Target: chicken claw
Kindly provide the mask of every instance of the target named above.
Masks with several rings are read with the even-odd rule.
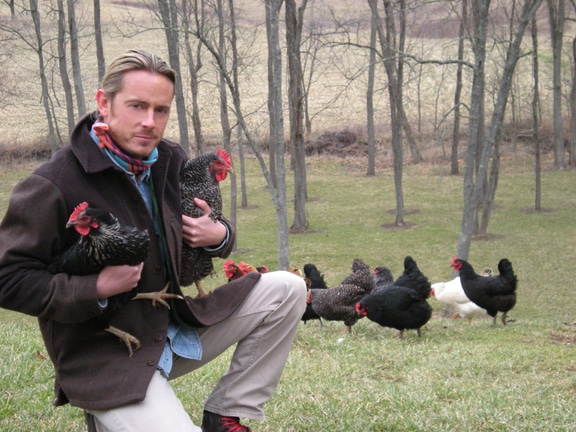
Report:
[[[169,281],[165,286],[163,290],[154,292],[138,293],[132,300],[148,299],[152,301],[152,306],[155,308],[158,302],[169,310],[170,310],[170,306],[164,299],[183,299],[183,297],[177,294],[168,293],[167,291],[170,285]]]
[[[132,357],[134,350],[139,350],[141,346],[140,341],[135,337],[128,333],[117,328],[113,326],[110,326],[104,330],[118,337],[125,344],[127,348],[129,353],[129,357]],[[133,343],[135,345],[135,349],[131,348]]]

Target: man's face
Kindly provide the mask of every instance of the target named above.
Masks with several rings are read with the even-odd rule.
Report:
[[[129,71],[124,75],[121,89],[111,101],[101,88],[97,91],[96,98],[98,109],[109,129],[109,133],[113,141],[126,153],[136,158],[147,158],[162,138],[169,118],[170,108],[174,93],[174,85],[166,76],[141,70]]]

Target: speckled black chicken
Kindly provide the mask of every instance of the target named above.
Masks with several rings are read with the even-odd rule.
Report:
[[[352,273],[348,276],[336,287],[325,289],[313,290],[309,300],[313,310],[318,316],[326,320],[339,321],[343,321],[346,326],[346,333],[350,332],[352,327],[358,320],[361,316],[356,313],[355,304],[372,291],[374,287],[374,280],[370,267],[359,259],[354,259],[352,266]]]
[[[183,214],[195,218],[202,216],[203,212],[194,204],[194,198],[199,198],[207,202],[211,209],[210,217],[215,221],[222,217],[222,197],[219,182],[227,178],[228,172],[233,171],[229,154],[224,150],[220,149],[215,152],[206,153],[187,161],[180,175],[180,185]],[[198,291],[198,297],[206,294],[201,284],[201,280],[212,274],[214,270],[212,258],[203,248],[192,248],[183,243],[180,279],[180,283],[185,286],[194,283]]]
[[[91,208],[86,201],[77,206],[70,216],[67,224],[67,228],[73,227],[80,236],[76,242],[53,260],[48,267],[48,271],[54,274],[59,273],[66,273],[74,275],[85,275],[97,273],[106,266],[131,265],[136,265],[144,261],[149,253],[150,245],[150,238],[147,231],[126,225],[122,225],[114,215],[107,211],[97,208]],[[161,291],[149,293],[138,293],[134,290],[109,298],[106,312],[98,321],[104,330],[119,337],[126,345],[131,356],[133,352],[132,343],[138,349],[141,345],[137,338],[109,324],[108,320],[121,304],[129,300],[150,299],[155,307],[156,303],[169,307],[165,299],[182,297],[167,292],[168,284]]]
[[[427,299],[430,295],[431,285],[428,279],[420,270],[412,257],[407,256],[404,261],[404,272],[390,287],[373,293],[360,300],[356,306],[356,311],[362,315],[384,327],[390,327],[399,330],[401,339],[405,329],[416,329],[421,337],[421,328],[430,320],[432,313],[432,307],[428,304]]]

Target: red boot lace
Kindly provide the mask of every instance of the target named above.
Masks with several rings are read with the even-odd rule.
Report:
[[[230,417],[221,417],[222,424],[220,425],[224,427],[224,428],[228,428],[227,431],[230,432],[251,432],[251,429],[247,427],[240,424],[238,418]]]

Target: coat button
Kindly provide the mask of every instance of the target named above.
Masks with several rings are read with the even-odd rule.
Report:
[[[155,336],[155,341],[157,342],[161,342],[163,340],[163,336],[162,335],[159,335]]]
[[[155,364],[155,362],[151,360],[148,360],[146,364],[148,365],[146,366],[154,366]]]

